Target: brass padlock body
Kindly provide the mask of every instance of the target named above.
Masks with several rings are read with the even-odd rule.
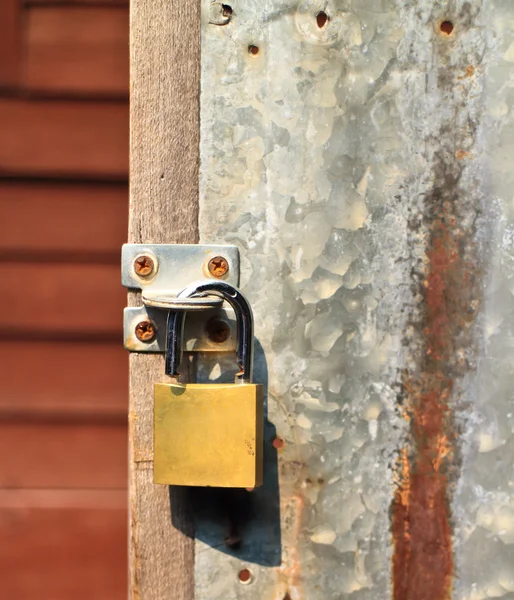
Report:
[[[154,384],[154,482],[169,485],[253,488],[262,484],[263,446],[263,386],[259,384],[240,383],[236,384]]]

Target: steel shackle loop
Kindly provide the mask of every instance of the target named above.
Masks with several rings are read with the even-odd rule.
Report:
[[[186,298],[194,296],[203,296],[212,295],[220,297],[227,301],[235,311],[237,323],[237,363],[240,369],[236,376],[235,383],[247,383],[252,381],[253,367],[253,346],[254,342],[253,325],[253,315],[251,307],[248,301],[241,291],[226,282],[209,280],[191,284],[180,293],[177,298]],[[179,368],[182,357],[182,348],[184,327],[186,315],[186,311],[170,311],[168,317],[165,368],[166,374],[176,378],[180,376]]]

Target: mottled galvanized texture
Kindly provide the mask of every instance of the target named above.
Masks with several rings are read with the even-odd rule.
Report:
[[[204,4],[202,31],[201,169],[200,232],[202,243],[235,243],[241,250],[242,286],[253,304],[258,342],[256,380],[268,384],[265,486],[253,492],[218,498],[219,512],[200,509],[197,523],[196,600],[269,599],[436,600],[514,597],[513,413],[510,408],[514,273],[510,165],[514,143],[511,103],[514,55],[514,5],[506,1],[367,0],[287,2],[253,1]],[[204,378],[230,380],[211,355],[201,370]],[[249,568],[253,577],[247,586],[237,581],[241,568]]]
[[[480,122],[478,140],[467,161],[475,164],[475,185],[481,188],[484,197],[482,218],[478,222],[477,238],[480,252],[486,265],[481,284],[483,298],[479,318],[479,350],[476,362],[477,378],[466,378],[462,386],[465,402],[459,423],[462,461],[461,473],[452,503],[455,538],[454,547],[456,567],[455,597],[470,600],[490,598],[514,599],[514,410],[513,402],[514,362],[514,232],[513,191],[514,123],[512,83],[514,79],[514,4],[506,0],[494,0],[483,5],[478,26],[485,41],[482,52],[476,52],[477,75],[481,80],[483,103],[476,108],[482,115],[475,114],[475,122]]]

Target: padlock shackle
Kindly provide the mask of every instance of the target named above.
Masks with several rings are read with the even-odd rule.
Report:
[[[254,342],[253,315],[250,304],[242,292],[233,286],[223,281],[208,280],[192,284],[179,293],[178,298],[186,298],[194,296],[211,295],[220,297],[227,301],[235,311],[237,323],[237,363],[240,369],[236,376],[235,383],[247,383],[252,381],[253,369],[253,346]],[[165,362],[165,373],[173,377],[180,377],[179,367],[182,357],[182,348],[184,327],[186,315],[186,311],[170,311],[168,318],[167,335],[167,346]]]

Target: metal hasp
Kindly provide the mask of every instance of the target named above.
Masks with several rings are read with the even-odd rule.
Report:
[[[216,295],[202,296],[193,298],[179,297],[180,292],[197,280],[211,279],[215,282],[237,286],[239,282],[239,253],[237,247],[230,245],[158,244],[125,244],[122,248],[122,285],[130,289],[140,289],[142,306],[124,308],[124,348],[134,352],[166,352],[166,322],[170,311],[191,311],[197,313],[188,319],[184,332],[183,348],[188,351],[235,351],[236,327],[233,310],[222,308],[223,299]]]

